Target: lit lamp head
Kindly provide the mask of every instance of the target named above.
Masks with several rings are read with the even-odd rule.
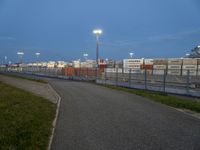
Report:
[[[94,31],[93,29],[93,34],[97,35],[98,36],[102,34],[103,33],[101,29],[95,29]]]
[[[191,55],[188,53],[187,52],[186,57],[189,57]]]
[[[84,57],[88,57],[88,54],[84,53],[86,54],[83,54]]]
[[[17,55],[22,56],[24,55],[24,52],[17,52]]]

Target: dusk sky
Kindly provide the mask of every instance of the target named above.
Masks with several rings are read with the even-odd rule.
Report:
[[[24,59],[27,61],[36,61],[35,53],[40,51],[41,55],[40,60],[62,60],[83,59],[83,53],[88,53],[90,59],[95,59],[95,37],[91,31],[96,28],[100,28],[104,31],[100,38],[100,58],[122,59],[128,57],[129,52],[134,52],[136,57],[140,58],[179,57],[183,56],[200,43],[200,0],[97,0],[11,0],[0,0],[0,56],[1,62],[6,55],[12,62],[17,61],[17,57],[16,52],[22,50],[25,54]]]

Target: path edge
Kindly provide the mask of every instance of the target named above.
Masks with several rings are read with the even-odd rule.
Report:
[[[47,150],[51,150],[51,148],[55,132],[57,122],[60,108],[61,98],[60,96],[56,91],[51,85],[52,84],[48,83],[49,88],[52,90],[57,97],[58,99],[57,103],[56,114],[54,120],[52,124],[51,136],[50,136],[48,145]]]

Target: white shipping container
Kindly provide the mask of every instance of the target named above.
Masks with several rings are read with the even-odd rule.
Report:
[[[181,69],[181,65],[168,65],[168,69]]]
[[[196,70],[197,69],[197,65],[183,65],[183,67],[182,68],[186,70]]]
[[[143,64],[143,59],[124,59],[123,62],[125,64]]]
[[[141,73],[143,71],[140,69],[132,69],[125,68],[124,71],[124,73],[129,73],[131,69],[131,74],[132,73]]]
[[[181,65],[182,64],[182,60],[181,59],[171,58],[173,59],[168,59],[168,65]]]
[[[166,65],[153,65],[153,68],[156,69],[166,69]]]
[[[153,70],[153,75],[164,75],[164,70]]]
[[[196,72],[197,74],[196,70],[189,70],[189,75],[194,76],[196,76]],[[182,75],[188,75],[188,70],[183,70],[182,73]]]
[[[174,70],[168,70],[167,73],[169,75],[181,75],[181,70],[177,70],[173,69]]]
[[[118,73],[122,73],[122,69],[120,68],[119,67],[117,71],[117,68],[106,68],[106,72],[112,73],[116,73],[118,70]]]
[[[144,61],[145,65],[152,65],[153,63],[153,59],[145,59]]]
[[[184,58],[183,61],[183,65],[197,65],[197,59],[189,58]]]

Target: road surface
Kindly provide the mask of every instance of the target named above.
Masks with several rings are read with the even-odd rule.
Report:
[[[187,115],[172,108],[129,93],[114,90],[88,83],[68,81],[52,79],[50,82],[60,95],[62,97],[59,117],[58,118],[55,134],[52,145],[52,150],[200,150],[200,120]]]

